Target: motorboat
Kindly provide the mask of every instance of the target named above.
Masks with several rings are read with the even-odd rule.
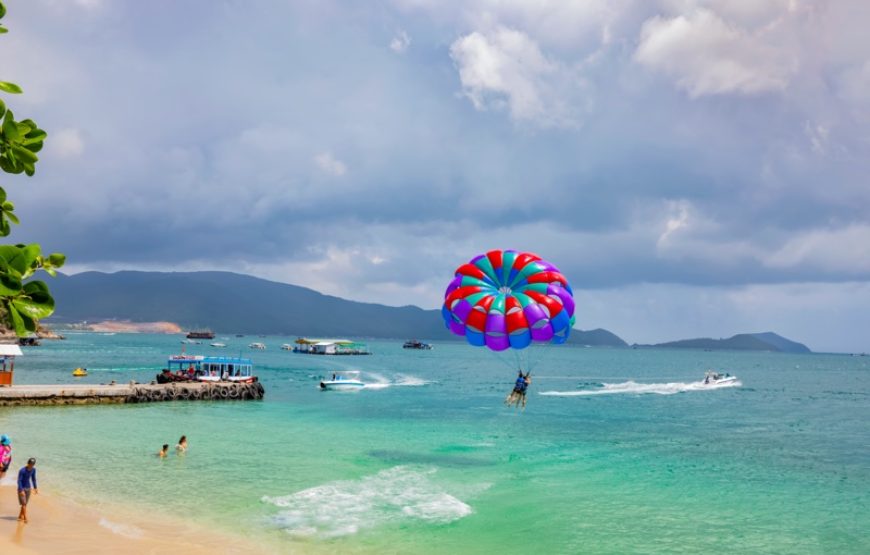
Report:
[[[225,348],[227,345],[225,343],[219,342],[213,342],[215,343],[211,343],[210,346],[218,348]]]
[[[408,349],[426,350],[430,350],[433,348],[431,344],[422,342],[415,339],[406,341],[403,345],[403,348]]]
[[[319,386],[321,390],[342,390],[346,391],[353,390],[360,390],[366,386],[359,378],[360,371],[345,371],[333,373],[332,379],[328,380],[327,379],[321,380]]]
[[[248,347],[252,349],[265,350],[267,346],[263,343],[259,342],[255,342],[248,345]]]
[[[706,372],[704,380],[704,385],[719,385],[731,383],[736,382],[738,378],[736,376],[732,376],[728,373],[722,373],[710,370]]]
[[[72,376],[77,377],[84,377],[88,375],[87,369],[79,367],[79,368],[74,369],[72,372]]]

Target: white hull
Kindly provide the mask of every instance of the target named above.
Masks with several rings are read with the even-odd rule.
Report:
[[[707,385],[718,385],[735,382],[738,378],[734,376],[731,376],[723,378],[714,380],[710,380]]]
[[[356,380],[325,380],[320,382],[320,388],[324,390],[349,391],[350,390],[360,390],[366,386],[363,382]]]

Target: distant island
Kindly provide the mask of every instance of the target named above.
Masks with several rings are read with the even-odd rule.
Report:
[[[399,339],[458,340],[444,326],[439,310],[425,310],[415,306],[396,307],[346,300],[307,288],[229,272],[156,272],[123,271],[115,273],[86,272],[69,276],[60,274],[51,284],[57,307],[55,314],[45,323],[105,331],[136,331],[160,333],[174,333],[195,328],[208,327],[219,333],[263,334],[294,336],[340,336]],[[742,334],[726,339],[693,339],[650,345],[633,345],[637,348],[680,348],[796,352],[809,353],[808,347],[770,332],[751,334]],[[613,332],[600,328],[591,330],[573,329],[568,344],[599,347],[626,348],[629,344]]]
[[[793,353],[811,353],[810,349],[803,344],[789,340],[773,332],[765,332],[761,333],[739,334],[726,339],[697,338],[661,343],[653,345],[633,345],[633,347],[650,348],[674,348],[720,350],[763,351]]]

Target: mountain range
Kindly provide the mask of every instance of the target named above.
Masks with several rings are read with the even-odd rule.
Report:
[[[382,338],[419,338],[433,340],[457,339],[444,326],[439,310],[425,310],[415,306],[392,307],[378,304],[352,301],[320,293],[312,289],[229,272],[206,271],[196,272],[156,272],[123,271],[115,273],[85,272],[69,276],[59,275],[49,283],[58,309],[46,323],[53,324],[123,320],[135,322],[173,321],[184,328],[209,328],[218,333],[264,334],[295,336],[340,336]],[[662,347],[768,350],[790,352],[810,352],[805,346],[769,332],[762,334],[742,334],[726,340],[700,339],[680,341],[655,345]],[[568,342],[580,345],[619,347],[628,347],[627,343],[612,332],[600,328],[587,331],[574,329]]]

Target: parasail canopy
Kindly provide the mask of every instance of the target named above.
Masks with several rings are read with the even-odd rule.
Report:
[[[526,348],[534,342],[559,344],[566,341],[575,322],[574,314],[575,306],[572,289],[566,279],[556,267],[531,253],[508,250],[494,250],[477,256],[459,267],[446,290],[442,313],[446,325],[454,334],[464,336],[471,345],[484,346],[495,351]]]

